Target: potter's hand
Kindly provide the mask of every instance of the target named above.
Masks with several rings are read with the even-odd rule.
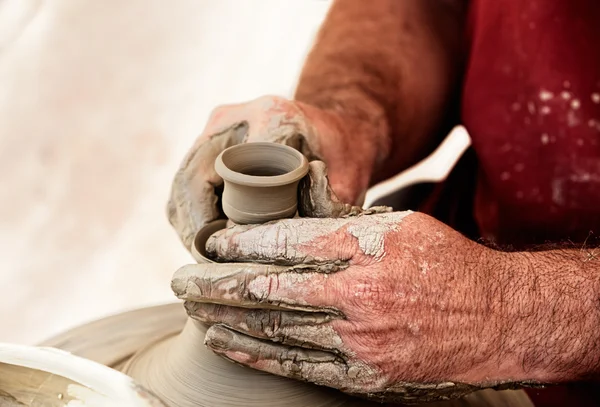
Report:
[[[215,352],[235,362],[272,373],[332,387],[353,394],[394,401],[458,396],[483,386],[496,384],[511,360],[497,360],[502,325],[490,296],[498,287],[496,276],[485,268],[489,263],[498,262],[499,253],[469,240],[433,218],[420,213],[396,212],[336,219],[290,219],[257,226],[238,226],[213,234],[207,245],[210,254],[221,263],[188,265],[175,273],[171,286],[178,297],[187,300],[186,307],[191,317],[213,325],[207,333],[206,344]]]
[[[215,189],[223,183],[214,170],[215,159],[224,149],[239,143],[255,141],[269,141],[289,145],[301,151],[310,161],[320,159],[327,164],[331,186],[339,198],[333,195],[327,184],[325,166],[321,163],[313,162],[306,182],[302,185],[303,191],[298,209],[304,216],[335,217],[353,212],[357,209],[339,202],[357,203],[362,200],[371,176],[373,153],[361,144],[370,144],[364,134],[357,130],[360,126],[349,119],[342,119],[339,115],[300,103],[276,97],[263,97],[248,103],[219,107],[212,114],[205,129],[184,160],[174,179],[168,206],[168,218],[189,250],[195,234],[202,226],[218,218],[220,214]],[[360,135],[360,143],[355,140]]]

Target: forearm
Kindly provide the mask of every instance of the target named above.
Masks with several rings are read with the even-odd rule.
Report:
[[[373,2],[358,0],[339,0],[334,3],[318,37],[317,43],[307,59],[297,90],[295,99],[346,117],[363,131],[370,145],[376,146],[373,181],[383,179],[417,162],[429,153],[439,142],[460,74],[462,63],[462,28],[464,11],[460,0],[441,1],[437,0],[380,0]]]
[[[552,250],[540,252],[520,253],[507,253],[503,255],[505,261],[496,264],[502,271],[489,297],[495,299],[492,305],[498,315],[499,347],[497,365],[508,367],[507,361],[511,361],[507,374],[513,379],[530,380],[546,383],[598,378],[600,372],[600,260],[595,257],[598,253],[586,250]]]

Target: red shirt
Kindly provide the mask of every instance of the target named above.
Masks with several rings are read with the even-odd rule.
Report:
[[[472,0],[470,9],[468,37],[470,46],[462,100],[462,120],[472,138],[473,147],[479,160],[479,175],[473,212],[482,237],[501,243],[540,243],[545,241],[584,240],[590,231],[600,232],[600,0]]]
[[[470,135],[480,165],[473,210],[479,232],[484,238],[501,243],[519,244],[552,241],[584,241],[591,230],[600,235],[600,0],[472,0],[470,9],[468,38],[470,47],[462,99],[462,120]],[[600,405],[598,389],[593,385],[581,392],[571,386],[528,391],[537,406],[586,405]]]

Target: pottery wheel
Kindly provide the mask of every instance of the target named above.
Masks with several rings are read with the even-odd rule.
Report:
[[[190,324],[181,303],[174,303],[135,310],[107,317],[78,327],[43,342],[40,346],[56,347],[120,370],[126,367],[134,374],[150,365],[155,358],[166,358],[168,353],[161,349],[173,348],[173,343],[179,340],[198,341],[195,345],[198,349],[206,349],[201,338],[193,335],[201,332]],[[294,383],[287,391],[297,397],[309,400],[312,395],[317,395],[317,401],[321,392],[326,394],[325,398],[329,404],[307,404],[307,406],[364,406],[373,404],[354,399],[350,405],[344,395],[320,387],[276,377],[234,365],[211,354],[211,357],[219,359],[218,364],[222,362],[232,365],[231,368],[247,370],[248,378],[246,383],[229,383],[230,393],[221,395],[221,402],[213,400],[211,406],[236,406],[234,399],[247,396],[237,391],[246,392],[249,387],[264,394],[272,393],[272,406],[294,405],[283,401],[279,394],[273,392],[277,382]],[[534,407],[524,391],[504,391],[484,390],[472,394],[460,400],[427,404],[430,407]],[[213,392],[223,390],[228,378],[223,376],[203,385]],[[188,335],[179,335],[186,326],[186,330],[195,329]],[[202,400],[189,400],[192,404],[201,405]],[[335,394],[335,401],[331,403],[331,394]],[[151,375],[142,381],[153,380]],[[265,378],[272,383],[261,382]],[[165,360],[159,363],[169,363]],[[206,363],[215,363],[213,360]],[[250,406],[254,404],[242,404]]]

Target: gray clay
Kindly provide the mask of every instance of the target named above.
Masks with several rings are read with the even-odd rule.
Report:
[[[209,223],[202,228],[196,233],[191,249],[191,253],[195,260],[199,263],[203,263],[212,262],[207,256],[206,249],[206,243],[209,237],[214,233],[227,227],[227,220],[223,219],[219,219]]]
[[[298,194],[298,185],[300,181],[308,172],[309,167],[307,158],[296,149],[282,144],[263,142],[254,142],[236,145],[225,150],[219,155],[215,163],[215,171],[224,179],[224,189],[222,199],[223,210],[228,218],[237,224],[248,224],[261,223],[272,220],[293,217],[297,210]]]

